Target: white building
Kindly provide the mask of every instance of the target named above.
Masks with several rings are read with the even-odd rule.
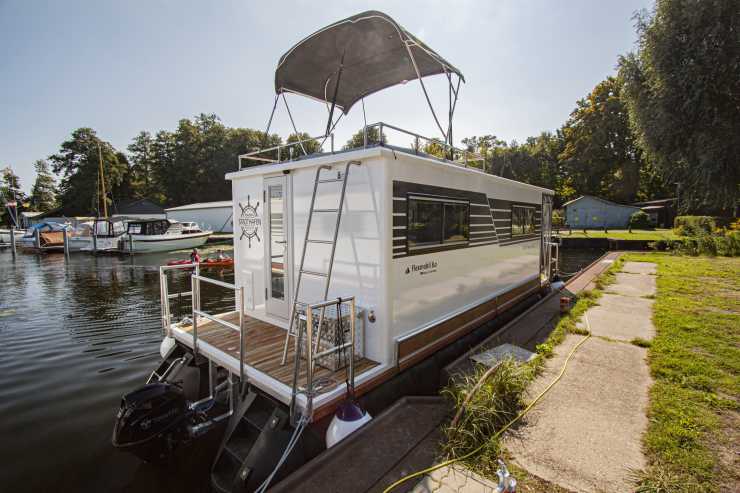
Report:
[[[233,201],[225,201],[198,203],[191,204],[165,209],[166,214],[168,219],[176,220],[182,222],[195,222],[204,230],[210,230],[216,233],[233,233],[233,227],[232,215]]]

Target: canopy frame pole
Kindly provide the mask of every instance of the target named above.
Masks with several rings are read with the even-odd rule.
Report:
[[[440,123],[432,104],[427,91],[420,72],[417,65],[415,58],[411,49],[409,45],[409,40],[403,40],[403,41],[410,58],[411,62],[421,86],[425,97],[431,112],[436,123],[438,127],[444,138],[445,142],[447,141],[447,136]]]
[[[361,99],[362,108],[363,112],[363,119],[364,123],[363,132],[363,148],[367,147],[368,138],[367,125],[367,121],[364,102],[364,95]]]
[[[306,157],[308,154],[303,144],[301,136],[298,131],[285,96],[285,94],[283,91],[282,98],[284,103],[291,123],[300,147]]]
[[[268,140],[269,130],[270,130],[273,119],[276,109],[279,98],[282,93],[282,90],[281,93],[276,94],[276,95],[273,106],[267,125],[264,135],[264,144],[262,145],[266,145]]]
[[[332,134],[337,125],[344,115],[344,113],[340,113],[340,115],[338,118],[331,127],[331,128],[322,141],[320,146],[323,147],[323,146],[326,141]]]
[[[332,129],[333,114],[336,104],[336,97],[337,99],[339,85],[341,81],[341,76],[343,71],[344,51],[340,60],[339,68],[337,74],[337,80],[335,84],[331,107],[329,113],[326,130],[326,134],[329,135]]]
[[[448,117],[448,143],[451,148],[454,148],[452,133],[453,135],[453,126],[452,122],[458,99],[459,89],[461,79],[459,75],[458,76],[457,87],[454,87],[452,81],[452,75],[445,67],[445,73],[447,77],[448,81],[449,112]],[[452,96],[454,93],[454,101]]]

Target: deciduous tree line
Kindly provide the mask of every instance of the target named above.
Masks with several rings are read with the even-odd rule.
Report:
[[[504,142],[492,134],[462,139],[465,147],[482,155],[484,160],[472,164],[490,173],[556,190],[558,204],[586,193],[623,203],[673,196],[679,190],[681,212],[736,214],[740,184],[740,10],[734,0],[657,0],[653,10],[635,16],[638,39],[637,51],[619,57],[617,73],[600,82],[576,106],[563,126],[554,132],[545,132],[521,142]],[[215,114],[203,114],[180,121],[175,131],[139,132],[124,153],[98,137],[92,128],[78,128],[47,161],[36,162],[37,177],[30,199],[30,207],[43,210],[60,203],[75,209],[95,210],[98,200],[100,160],[110,200],[146,197],[172,206],[195,202],[230,199],[230,186],[223,176],[236,168],[237,155],[283,142],[280,137],[256,130],[226,127]],[[442,146],[432,143],[422,148],[426,153],[444,155]],[[346,148],[362,146],[363,138],[360,131],[347,142]],[[7,188],[14,179],[6,168],[2,184]],[[303,134],[288,136],[289,143],[308,136]],[[56,192],[50,170],[60,177]],[[319,149],[315,142],[307,149],[308,153]]]

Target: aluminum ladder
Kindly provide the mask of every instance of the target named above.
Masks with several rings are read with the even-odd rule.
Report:
[[[327,299],[331,278],[334,258],[341,219],[350,167],[354,165],[360,165],[360,161],[348,161],[344,169],[344,173],[336,178],[322,178],[320,173],[324,170],[332,170],[331,166],[327,165],[319,166],[316,173],[303,246],[297,280],[289,320],[289,325],[284,344],[281,365],[286,363],[290,340],[291,337],[296,338],[296,322],[301,316],[300,306],[304,310],[308,304],[317,300],[300,300],[301,284],[303,274],[314,277],[324,278],[324,285],[322,301]],[[328,272],[320,272],[305,270],[304,267],[307,248],[310,243],[317,244],[328,244],[332,246],[328,260]],[[311,226],[314,213],[336,213],[336,218],[333,236],[332,240],[311,239]],[[342,182],[337,209],[316,209],[315,205],[319,183],[332,183],[335,182]],[[323,322],[324,309],[319,318],[319,328]],[[296,347],[298,342],[297,338]]]

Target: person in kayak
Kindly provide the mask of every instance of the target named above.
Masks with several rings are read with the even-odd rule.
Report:
[[[230,260],[230,257],[226,256],[223,251],[224,250],[218,249],[216,255],[216,260],[221,261]]]
[[[191,263],[195,264],[199,264],[201,260],[197,248],[194,248],[191,253],[190,255],[190,259]]]

